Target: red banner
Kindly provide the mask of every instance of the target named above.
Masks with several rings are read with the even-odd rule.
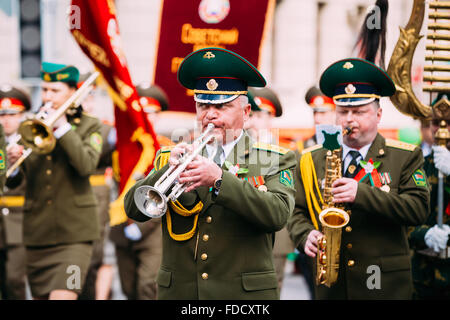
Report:
[[[245,58],[258,67],[260,52],[265,33],[273,14],[275,0],[192,0],[188,1],[172,0],[164,0],[161,12],[159,41],[153,82],[161,86],[171,99],[170,111],[177,111],[195,112],[195,107],[192,97],[193,93],[180,85],[177,80],[177,70],[183,58],[193,51],[206,47],[221,47],[234,51]]]
[[[123,198],[126,192],[136,181],[137,177],[145,175],[151,170],[155,154],[159,147],[154,131],[139,103],[139,97],[131,79],[122,46],[116,15],[114,0],[72,0],[72,10],[78,13],[79,24],[71,28],[72,34],[82,50],[92,61],[107,83],[109,92],[115,103],[115,124],[117,131],[117,148],[119,155],[120,185],[120,197],[111,204],[110,221],[111,226],[127,221],[123,208]]]

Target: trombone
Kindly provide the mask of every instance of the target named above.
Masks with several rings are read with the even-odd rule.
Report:
[[[78,107],[94,87],[92,85],[99,75],[99,72],[94,72],[83,84],[80,88],[76,90],[68,100],[60,107],[50,114],[44,111],[40,111],[34,116],[23,121],[19,126],[17,138],[11,143],[9,145],[18,143],[20,140],[27,148],[19,159],[7,170],[6,177],[9,177],[32,152],[33,151],[39,154],[48,154],[56,147],[56,139],[53,134],[53,124],[70,109]],[[49,107],[51,106],[51,101],[44,106]]]
[[[215,127],[213,123],[209,123],[206,130],[194,141],[193,145],[200,143],[193,151],[183,156],[179,159],[180,164],[176,166],[170,166],[168,170],[163,174],[153,186],[149,186],[147,185],[138,187],[134,194],[134,200],[137,207],[143,214],[151,218],[158,218],[164,215],[167,210],[167,204],[169,200],[175,201],[184,191],[188,186],[185,184],[181,184],[177,181],[179,176],[202,150],[214,137],[214,135],[208,135]],[[173,187],[169,195],[166,194],[172,186]]]

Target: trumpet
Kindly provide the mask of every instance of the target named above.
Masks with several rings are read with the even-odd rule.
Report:
[[[54,112],[49,114],[45,111],[39,111],[36,115],[21,122],[16,139],[11,143],[9,145],[18,143],[19,141],[24,144],[27,148],[22,155],[7,171],[6,177],[9,177],[33,151],[39,154],[48,154],[56,147],[56,139],[53,134],[53,126],[56,121],[67,113],[70,109],[77,108],[87,96],[93,87],[92,85],[99,75],[99,72],[94,72],[83,84],[80,88],[75,91],[69,99]],[[43,106],[48,110],[51,106],[52,102],[48,102]]]
[[[161,176],[153,186],[149,186],[147,185],[138,187],[134,194],[134,200],[137,207],[143,214],[151,218],[158,218],[163,216],[167,211],[168,207],[167,205],[169,200],[175,201],[184,191],[187,187],[187,185],[178,182],[178,177],[211,140],[215,137],[208,134],[215,128],[214,124],[209,123],[206,130],[194,141],[193,145],[200,144],[193,151],[182,156],[179,160],[180,164],[175,166],[170,166],[168,170]],[[168,190],[171,190],[169,194],[167,196]]]

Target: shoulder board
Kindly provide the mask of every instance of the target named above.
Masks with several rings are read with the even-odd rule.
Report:
[[[255,149],[263,150],[266,151],[270,151],[278,153],[283,155],[290,151],[290,149],[286,148],[276,145],[265,143],[259,142],[255,142],[252,147]]]
[[[306,153],[314,151],[322,148],[323,146],[322,144],[318,144],[313,146],[312,146],[303,150],[301,153],[302,154],[306,154]]]
[[[416,146],[412,144],[407,143],[400,141],[392,139],[386,139],[386,146],[395,148],[403,150],[412,151],[416,148]]]
[[[164,146],[160,148],[160,153],[170,153],[174,146]]]

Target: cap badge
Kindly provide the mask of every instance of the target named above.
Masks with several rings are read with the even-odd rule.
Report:
[[[318,98],[314,99],[314,105],[318,107],[323,106],[324,103],[324,99],[321,97],[316,97]]]
[[[206,87],[209,89],[207,90],[213,91],[217,89],[218,85],[218,84],[215,79],[211,79],[207,82]]]
[[[215,56],[211,51],[207,51],[203,56],[203,58],[207,59],[211,59],[216,57]]]
[[[51,81],[51,76],[47,73],[45,73],[43,79],[43,80],[48,82]]]
[[[352,84],[348,84],[345,88],[345,92],[348,94],[352,94],[356,92],[356,87]]]
[[[4,108],[8,108],[10,107],[12,103],[10,99],[8,98],[6,98],[2,100],[1,103],[1,107]]]
[[[352,63],[350,62],[346,62],[343,66],[344,69],[350,69],[354,67]]]

